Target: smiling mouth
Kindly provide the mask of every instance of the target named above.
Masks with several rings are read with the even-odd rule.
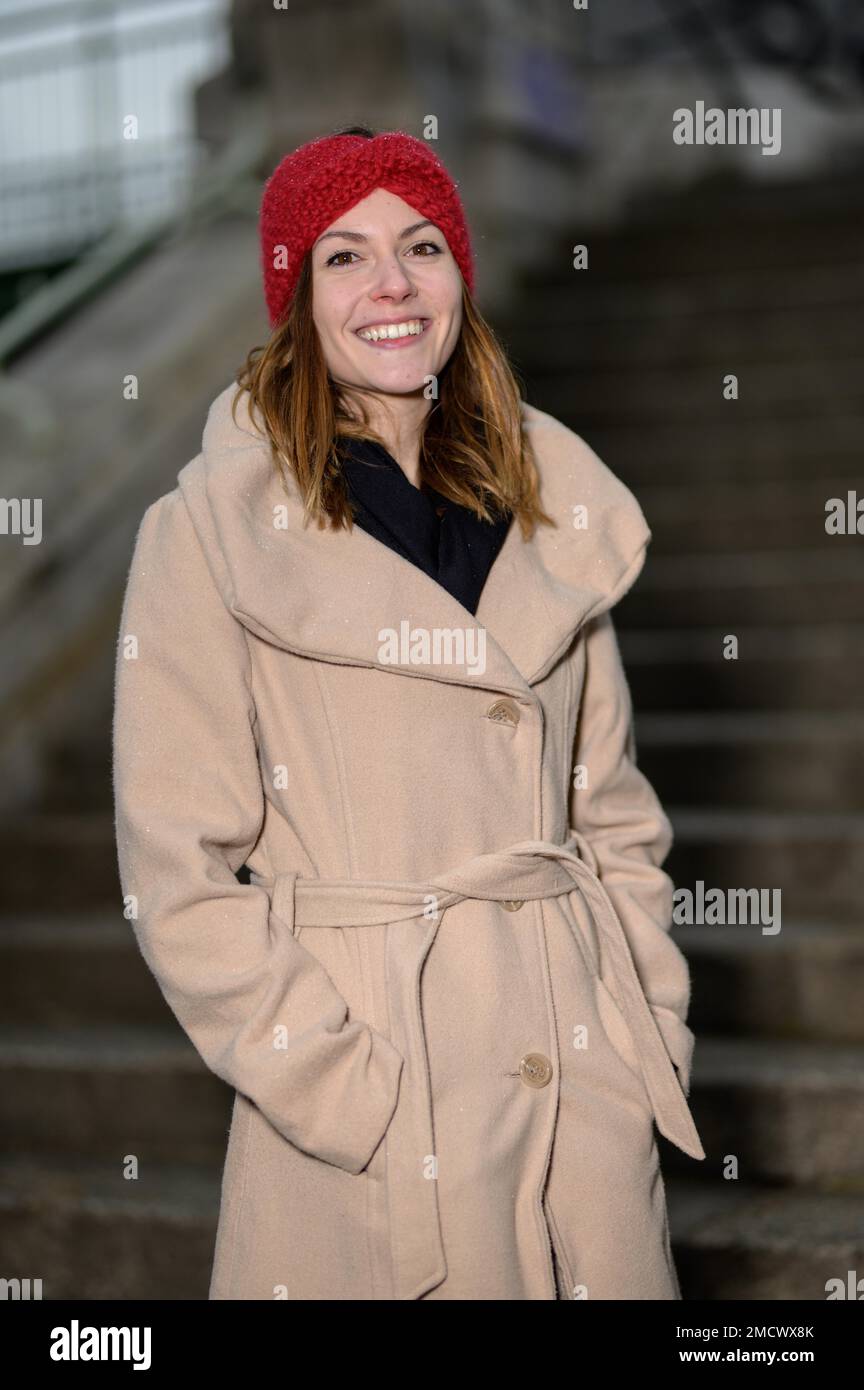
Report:
[[[356,336],[373,347],[389,349],[405,347],[416,343],[425,333],[431,321],[425,318],[416,318],[396,324],[382,323],[354,331]]]

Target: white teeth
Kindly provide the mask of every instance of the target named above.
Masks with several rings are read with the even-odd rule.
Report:
[[[423,331],[424,323],[422,319],[416,319],[397,324],[383,324],[367,328],[359,331],[358,336],[373,342],[383,339],[394,339],[418,335]]]

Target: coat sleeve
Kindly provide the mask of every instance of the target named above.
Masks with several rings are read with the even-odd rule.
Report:
[[[662,867],[674,840],[672,826],[647,778],[637,767],[631,697],[611,615],[608,610],[587,624],[584,636],[586,664],[582,699],[575,744],[574,766],[584,766],[586,787],[571,781],[570,824],[587,838],[596,856],[600,878],[621,920],[642,986],[685,1094],[689,1094],[691,1064],[695,1038],[686,1022],[690,1000],[690,976],[686,958],[671,937],[674,884]]]
[[[349,1007],[322,966],[272,911],[268,889],[235,878],[260,835],[265,807],[246,634],[221,599],[179,488],[148,507],[138,530],[123,604],[115,672],[113,767],[116,841],[122,892],[139,947],[177,1019],[209,1068],[256,1104],[272,1125],[296,1147],[356,1175],[365,1168],[386,1131],[396,1105],[403,1059],[391,1042],[359,1018],[348,1021]]]

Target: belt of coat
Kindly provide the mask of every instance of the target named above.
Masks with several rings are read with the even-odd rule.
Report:
[[[658,1129],[690,1157],[706,1157],[689,1106],[638,976],[621,921],[597,873],[597,860],[586,838],[573,830],[564,845],[542,840],[524,840],[499,851],[479,855],[424,882],[306,878],[291,870],[268,879],[254,873],[251,880],[270,889],[273,913],[293,931],[311,927],[357,927],[405,923],[405,931],[387,933],[388,1000],[392,1043],[405,1057],[404,1089],[385,1136],[394,1269],[399,1272],[400,1296],[411,1298],[440,1281],[446,1271],[434,1182],[422,1175],[423,1158],[434,1153],[432,1102],[419,987],[420,973],[444,911],[467,898],[504,902],[536,900],[581,891],[590,908],[611,962],[613,977],[606,982],[629,1024]],[[580,937],[576,942],[592,975],[597,975]]]

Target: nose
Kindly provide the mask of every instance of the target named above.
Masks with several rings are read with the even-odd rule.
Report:
[[[375,300],[390,297],[397,299],[403,299],[415,292],[413,280],[396,253],[390,256],[383,257],[376,267],[370,292],[371,298]]]

